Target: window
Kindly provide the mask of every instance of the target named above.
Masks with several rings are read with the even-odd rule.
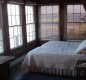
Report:
[[[0,7],[0,53],[4,52],[3,51],[3,37],[2,34],[3,36],[2,31],[2,17],[1,8],[1,4]]]
[[[20,13],[20,9],[19,5],[9,4],[7,6],[8,12],[8,16],[9,26],[9,30],[10,44],[10,48],[15,48],[21,45],[22,45],[22,34],[21,23],[20,19],[21,17]]]
[[[59,6],[41,6],[40,20],[40,39],[44,40],[48,40],[57,39],[59,38]]]
[[[32,6],[25,6],[26,16],[26,24],[27,36],[27,42],[29,42],[35,40],[35,27],[34,14],[34,7]]]
[[[83,20],[85,16],[86,15],[85,10],[83,6],[84,5],[68,5],[67,8],[67,39],[70,40],[81,40],[86,39],[86,21]]]

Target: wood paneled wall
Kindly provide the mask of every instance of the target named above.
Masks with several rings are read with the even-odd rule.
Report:
[[[65,3],[69,3],[67,4],[71,3],[69,4],[74,3],[80,3],[82,1],[80,0],[37,0],[35,1],[39,4],[52,4]]]
[[[1,4],[3,2],[12,2],[17,3],[15,2],[19,3],[30,2],[36,2],[38,4],[52,4],[65,3],[69,3],[67,4],[72,3],[82,3],[80,2],[84,0],[0,0]]]
[[[86,12],[86,0],[81,0],[81,2],[83,5],[85,9]]]
[[[20,56],[34,48],[35,48],[37,43],[36,44],[37,40],[37,37],[36,40],[33,41],[29,43],[27,43],[26,32],[26,23],[25,19],[26,21],[25,16],[25,6],[26,4],[24,0],[8,0],[1,2],[2,8],[2,16],[3,20],[2,18],[3,22],[2,20],[3,24],[3,35],[4,49],[4,54],[1,55],[14,55],[16,57]],[[21,18],[22,24],[22,33],[23,41],[23,45],[19,47],[14,49],[10,49],[10,45],[9,36],[9,30],[8,21],[7,8],[7,3],[11,2],[9,3],[15,3],[20,4],[20,9],[22,16],[22,20]]]
[[[17,55],[18,53],[18,56],[22,54],[24,53],[22,52],[26,52],[30,50],[40,44],[39,41],[38,33],[39,35],[38,31],[39,32],[38,30],[39,24],[38,16],[39,18],[38,13],[38,5],[43,5],[41,4],[47,5],[45,4],[49,5],[48,4],[54,5],[52,4],[56,5],[54,4],[60,4],[61,9],[60,12],[61,13],[60,16],[60,23],[61,21],[60,25],[63,27],[60,27],[61,31],[60,34],[61,32],[60,36],[60,40],[63,40],[64,36],[62,33],[64,33],[64,5],[65,3],[70,4],[82,3],[81,2],[81,0],[0,0],[0,1],[2,4],[2,8],[3,8],[2,12],[3,16],[2,14],[3,18],[3,22],[6,22],[4,23],[3,23],[3,27],[4,41],[5,54],[7,55],[11,54],[9,55]],[[15,3],[22,4],[21,7],[21,12],[23,16],[22,17],[23,22],[22,20],[23,25],[22,23],[23,33],[23,46],[14,50],[10,50],[10,46],[9,43],[10,45],[9,39],[9,35],[8,24],[7,9],[7,5],[6,7],[7,2],[11,2]],[[38,4],[36,7],[36,12],[34,13],[36,13],[35,17],[36,25],[36,40],[33,42],[29,44],[27,44],[26,39],[26,29],[25,25],[26,27],[25,20],[25,16],[24,7],[26,3],[28,3],[29,2],[34,2]]]

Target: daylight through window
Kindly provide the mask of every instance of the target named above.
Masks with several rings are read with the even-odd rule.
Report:
[[[85,17],[83,16],[86,16],[85,10],[83,6],[84,5],[68,5],[67,8],[67,39],[70,40],[81,40],[86,39],[86,21],[82,19]]]
[[[26,25],[27,37],[27,42],[29,42],[35,40],[35,27],[34,14],[34,7],[32,6],[25,6],[26,16]]]
[[[0,53],[4,52],[3,51],[3,40],[2,27],[2,13],[1,4],[0,6]]]
[[[21,45],[22,45],[22,34],[21,23],[20,19],[21,17],[20,13],[20,9],[19,5],[9,4],[7,6],[8,12],[8,16],[9,26],[9,30],[10,44],[10,48],[15,48]]]
[[[50,40],[54,39],[58,40],[59,38],[59,6],[41,6],[40,20],[40,39]]]

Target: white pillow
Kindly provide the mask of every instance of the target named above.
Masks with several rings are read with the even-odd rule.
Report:
[[[84,42],[83,40],[77,49],[76,49],[75,53],[78,54],[86,54],[86,40],[84,40]]]

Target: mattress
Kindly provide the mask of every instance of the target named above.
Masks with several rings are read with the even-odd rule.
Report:
[[[23,62],[22,67],[23,70],[28,70],[28,67],[39,67],[50,68],[57,69],[55,68],[59,69],[72,70],[74,70],[74,68],[76,64],[77,60],[86,60],[86,55],[82,54],[75,54],[75,51],[80,44],[82,42],[74,42],[60,41],[50,41],[46,43],[41,46],[34,49],[29,52],[26,56]]]

